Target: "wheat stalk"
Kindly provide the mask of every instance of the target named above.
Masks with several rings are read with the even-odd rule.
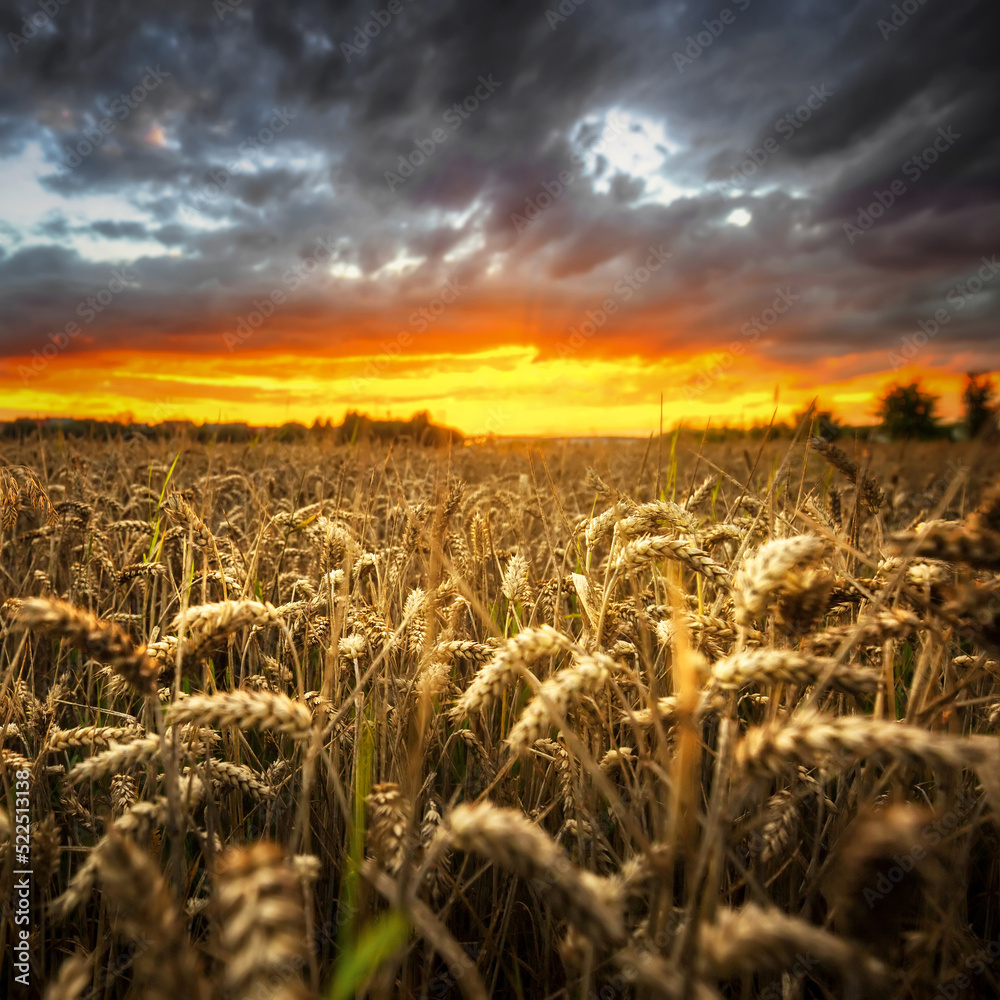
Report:
[[[930,732],[918,727],[865,716],[831,717],[810,710],[800,712],[783,723],[767,725],[750,730],[737,748],[736,759],[738,765],[755,774],[781,775],[794,766],[810,766],[835,760],[842,769],[875,754],[883,754],[902,762],[949,769],[978,768],[1000,761],[1000,747],[988,737],[960,737]]]
[[[872,693],[877,689],[880,679],[878,672],[851,664],[844,664],[835,659],[818,657],[789,650],[773,649],[762,649],[740,652],[711,664],[710,686],[723,691],[735,691],[753,683],[770,684],[785,683],[803,686],[814,684],[821,679],[832,688],[856,695]]]
[[[507,646],[480,668],[468,689],[460,696],[450,714],[457,721],[469,715],[483,711],[517,680],[528,673],[527,666],[538,660],[574,646],[573,642],[550,626],[544,625],[538,628],[524,630],[508,641]]]
[[[763,907],[750,903],[738,910],[720,909],[714,922],[699,928],[699,966],[704,975],[726,980],[741,973],[760,970],[779,971],[790,968],[805,954],[814,962],[834,970],[851,982],[859,972],[870,982],[886,978],[888,970],[882,962],[850,943],[797,917],[786,914],[774,907]]]
[[[573,663],[542,683],[532,700],[528,704],[507,738],[507,743],[514,752],[519,752],[534,742],[565,716],[569,708],[585,696],[596,692],[604,686],[617,666],[612,660],[600,654],[578,655]]]
[[[145,695],[153,694],[159,670],[157,664],[148,657],[143,646],[136,646],[126,633],[114,624],[100,619],[91,613],[62,600],[42,598],[27,598],[14,611],[15,622],[18,627],[62,637],[91,656],[106,663],[124,680],[138,692]]]
[[[309,994],[300,978],[307,962],[306,926],[298,877],[276,844],[260,842],[251,847],[230,849],[218,860],[214,874],[213,910],[215,915],[219,950],[224,959],[220,985],[233,997],[249,999],[263,993],[275,1000],[306,1000]]]
[[[271,692],[245,692],[239,691],[209,695],[196,695],[167,706],[164,715],[169,724],[190,723],[210,727],[233,725],[243,729],[254,728],[269,729],[286,734],[297,740],[306,740],[311,736],[312,714],[306,706],[281,693]]]
[[[613,565],[613,571],[616,575],[638,566],[646,562],[662,558],[668,558],[680,561],[696,572],[703,575],[713,582],[724,584],[729,583],[729,572],[707,553],[692,542],[667,536],[653,536],[633,540],[627,543],[622,549]]]
[[[621,944],[625,938],[621,896],[616,884],[573,865],[563,851],[542,831],[530,823],[518,810],[497,808],[486,801],[475,805],[464,804],[456,807],[447,818],[448,837],[454,849],[481,854],[525,879],[534,881],[554,908],[590,939],[600,943]]]
[[[825,548],[825,540],[813,535],[802,535],[766,542],[745,558],[733,581],[734,618],[739,625],[749,627],[766,613],[790,572],[795,569],[814,562],[820,558]]]
[[[113,833],[95,850],[97,876],[107,898],[118,907],[122,923],[130,935],[145,943],[145,947],[137,951],[135,970],[142,983],[143,995],[153,998],[189,997],[195,1000],[208,997],[207,984],[202,976],[196,956],[187,938],[181,916],[162,876],[150,857],[120,835]]]

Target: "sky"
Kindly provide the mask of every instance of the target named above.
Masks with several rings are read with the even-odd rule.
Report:
[[[281,0],[2,0],[0,55],[0,417],[57,415],[277,423],[342,418],[346,410],[405,417],[417,411],[472,434],[635,434],[666,424],[736,425],[789,416],[813,400],[849,422],[869,422],[887,385],[921,378],[947,416],[959,416],[964,373],[1000,371],[1000,59],[1000,5],[970,0],[690,0],[562,0],[492,4],[439,0]]]

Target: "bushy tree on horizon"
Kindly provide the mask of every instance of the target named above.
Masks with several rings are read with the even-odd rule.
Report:
[[[996,420],[997,408],[992,402],[996,394],[996,387],[993,381],[984,373],[968,372],[967,381],[963,394],[963,401],[965,405],[965,421],[970,438],[975,438],[992,422]]]
[[[938,435],[938,418],[935,411],[939,397],[924,391],[918,380],[907,385],[896,384],[890,387],[880,401],[878,413],[882,428],[893,437],[912,438],[929,438]]]

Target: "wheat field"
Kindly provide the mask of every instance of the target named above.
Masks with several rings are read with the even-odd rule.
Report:
[[[412,445],[30,440],[4,444],[0,466],[0,852],[2,995],[72,1000],[354,997],[676,998],[995,997],[1000,987],[1000,488],[1000,461],[984,446],[830,444],[803,434],[794,441],[703,443],[695,436],[617,443],[484,444],[433,450]]]

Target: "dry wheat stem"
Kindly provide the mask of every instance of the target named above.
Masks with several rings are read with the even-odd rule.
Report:
[[[879,687],[880,675],[876,670],[843,663],[835,659],[813,656],[789,650],[771,649],[760,649],[737,653],[711,664],[710,686],[722,691],[734,691],[753,683],[766,684],[786,683],[804,686],[812,684],[822,679],[832,688],[856,695],[873,693]]]
[[[835,970],[845,979],[852,980],[859,971],[866,980],[873,981],[886,978],[888,970],[882,962],[846,941],[797,917],[788,915],[773,907],[764,908],[752,903],[738,910],[723,909],[718,912],[714,923],[699,928],[699,965],[704,975],[726,980],[741,973],[760,970],[779,971],[789,968],[805,953],[815,962]]]
[[[528,666],[540,659],[574,647],[574,643],[551,626],[544,625],[537,628],[524,630],[509,640],[506,646],[480,668],[468,689],[460,697],[450,713],[455,721],[484,710],[520,678],[529,676]]]
[[[529,823],[520,811],[498,808],[487,802],[473,805],[461,804],[447,816],[447,829],[451,844],[457,850],[477,852],[524,878],[539,883],[545,897],[568,920],[589,938],[599,943],[620,944],[625,940],[621,897],[616,884],[573,865],[563,851],[539,828]]]
[[[136,646],[126,633],[116,625],[98,618],[90,612],[58,599],[28,598],[23,601],[14,613],[15,623],[21,627],[34,631],[58,635],[96,659],[106,662],[113,670],[141,694],[153,694],[159,670],[157,664],[148,657],[143,646]]]
[[[234,725],[240,728],[257,728],[274,730],[287,735],[296,740],[306,740],[311,735],[312,715],[308,707],[283,694],[274,692],[219,692],[213,695],[196,695],[167,706],[163,715],[168,724],[191,723],[211,727]]]
[[[812,766],[818,763],[836,764],[840,770],[875,754],[884,754],[893,759],[927,766],[954,769],[990,767],[1000,763],[1000,746],[990,737],[961,737],[929,732],[918,727],[865,716],[848,716],[834,717],[809,710],[798,713],[787,721],[751,729],[737,747],[736,762],[750,773],[780,775],[797,766]]]

